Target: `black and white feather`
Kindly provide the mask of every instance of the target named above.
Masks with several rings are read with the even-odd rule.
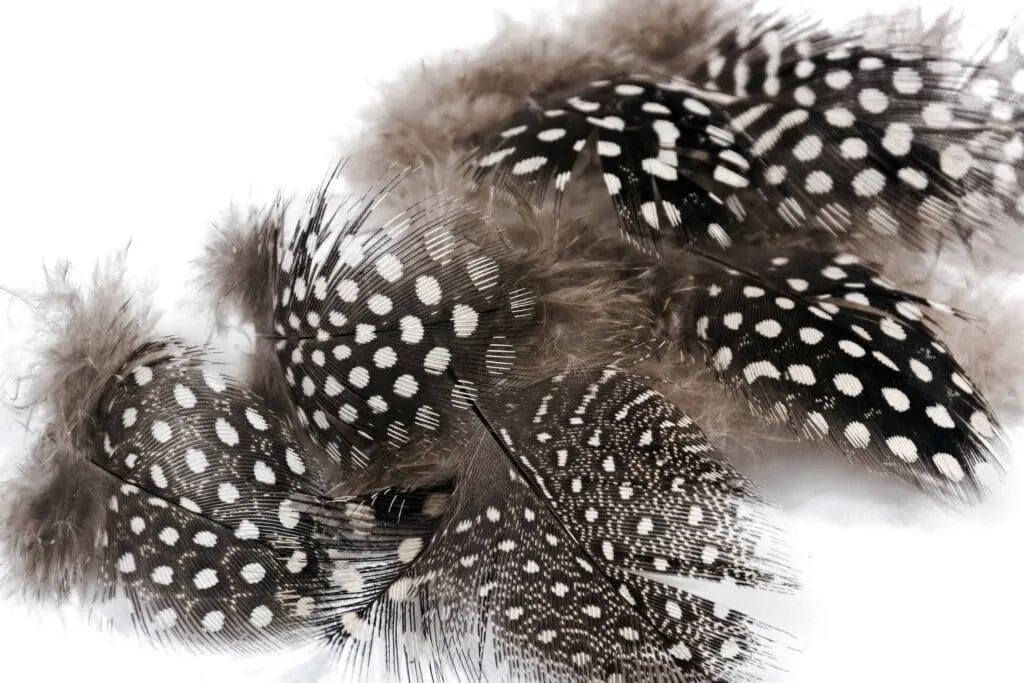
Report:
[[[203,287],[253,320],[258,338],[246,372],[227,378],[201,350],[155,334],[152,316],[115,267],[81,290],[61,270],[35,308],[49,335],[40,351],[30,403],[40,410],[37,439],[20,474],[4,491],[3,535],[14,585],[30,598],[63,604],[78,596],[107,622],[151,641],[201,651],[246,653],[312,645],[325,664],[360,680],[662,681],[736,683],[764,680],[787,637],[749,615],[696,593],[695,581],[779,593],[799,588],[774,512],[730,462],[729,437],[752,432],[751,443],[781,427],[948,500],[978,502],[1004,471],[1005,433],[984,389],[997,363],[958,354],[946,330],[972,318],[907,284],[946,252],[999,251],[1000,225],[1024,226],[1024,41],[1010,29],[975,59],[952,56],[948,30],[904,32],[884,22],[831,33],[811,22],[717,10],[715,3],[650,2],[635,20],[626,2],[562,41],[499,43],[498,55],[424,71],[425,90],[387,100],[348,166],[337,168],[293,229],[280,207],[222,231],[207,246]],[[420,168],[338,201],[334,184],[383,167]],[[640,40],[629,31],[659,16]]]
[[[305,451],[288,428],[259,398],[188,353],[174,355],[164,343],[143,346],[114,378],[99,407],[102,445],[93,462],[111,482],[107,521],[99,542],[103,553],[99,588],[116,608],[126,603],[133,626],[151,638],[181,640],[203,648],[261,649],[308,642],[346,613],[360,609],[393,580],[427,542],[435,524],[421,510],[427,496],[390,491],[344,500],[331,499],[330,488],[337,479],[323,459]]]
[[[1024,44],[1012,30],[999,35],[983,60],[954,59],[944,43],[908,39],[888,24],[834,35],[810,23],[767,17],[727,32],[692,73],[654,77],[612,75],[528,102],[500,124],[500,132],[466,158],[476,186],[525,198],[541,208],[549,189],[556,193],[555,213],[565,213],[572,183],[593,167],[612,203],[624,241],[647,253],[656,246],[652,281],[678,279],[678,287],[654,286],[651,305],[670,344],[696,349],[722,380],[741,388],[755,413],[789,425],[800,437],[830,439],[843,453],[952,498],[978,500],[1001,475],[1005,446],[994,416],[962,366],[942,342],[942,325],[958,315],[948,306],[897,288],[872,261],[887,250],[915,249],[928,258],[948,247],[970,251],[988,243],[991,223],[1024,221],[1024,91]]]
[[[771,421],[781,422],[803,437],[830,440],[848,457],[918,484],[928,490],[966,500],[979,501],[1002,476],[1006,442],[987,403],[934,332],[931,313],[953,313],[944,305],[898,290],[869,265],[850,254],[808,250],[740,247],[730,253],[730,262],[697,279],[701,284],[680,334],[725,383],[739,388],[749,398],[751,408]]]
[[[515,253],[500,242],[478,245],[486,224],[454,202],[454,212],[430,221],[413,210],[376,226],[366,208],[380,203],[377,194],[357,201],[351,214],[325,219],[328,193],[320,192],[312,202],[309,217],[281,251],[274,333],[269,336],[303,423],[305,414],[339,416],[386,463],[384,479],[398,478],[427,452],[436,473],[413,471],[431,481],[443,475],[455,478],[450,509],[423,555],[373,605],[337,625],[331,640],[340,644],[342,666],[370,679],[382,668],[400,680],[452,676],[457,679],[584,680],[620,675],[626,680],[703,680],[704,675],[737,681],[769,663],[765,626],[644,574],[728,582],[756,588],[790,590],[795,586],[762,503],[740,476],[721,461],[697,425],[639,380],[611,369],[569,374],[538,382],[540,311],[546,304],[535,274],[522,274]],[[384,418],[413,424],[419,433],[397,441],[392,421],[385,429],[369,420],[360,431],[355,407],[384,397],[394,405]],[[347,445],[346,430],[326,419],[309,432],[330,434]],[[380,468],[367,457],[348,459],[341,453],[344,468]],[[391,401],[398,388],[393,373],[419,389]],[[319,312],[308,327],[309,310],[339,315],[326,327]],[[496,331],[508,352],[494,356]],[[425,410],[438,417],[428,424],[414,418]],[[440,348],[444,353],[443,368],[430,359]],[[380,349],[395,349],[382,364]]]
[[[455,201],[433,200],[412,207],[376,227],[370,223],[374,206],[387,196],[388,188],[333,206],[330,181],[313,199],[308,215],[290,237],[282,234],[276,276],[272,340],[300,422],[313,439],[348,469],[365,467],[375,450],[396,450],[427,437],[435,439],[452,433],[449,423],[475,402],[497,397],[519,385],[535,354],[539,316],[535,294],[522,267],[508,257],[509,250],[493,237],[489,246],[473,242],[487,233],[480,227],[484,217]]]
[[[341,661],[361,678],[378,678],[381,665],[394,680],[734,681],[759,680],[771,662],[772,631],[750,617],[667,583],[678,577],[785,591],[796,587],[767,508],[744,478],[721,460],[698,427],[665,398],[637,378],[611,368],[542,381],[484,420],[463,441],[462,471],[449,509],[432,543],[380,600],[347,626]]]
[[[320,651],[315,674],[337,666],[362,678],[545,680],[751,680],[771,666],[776,633],[755,619],[668,583],[673,579],[697,580],[789,592],[798,585],[770,510],[743,477],[726,463],[691,418],[639,378],[609,367],[529,379],[529,365],[508,384],[471,342],[464,345],[450,307],[422,326],[451,348],[450,368],[438,375],[455,387],[463,376],[478,378],[482,391],[466,398],[442,434],[396,444],[362,436],[388,463],[383,469],[347,460],[306,440],[267,400],[220,372],[197,351],[173,340],[151,340],[130,307],[82,304],[75,315],[96,320],[95,331],[137,324],[138,334],[86,339],[90,403],[73,406],[91,417],[75,425],[76,463],[91,475],[90,514],[49,520],[84,528],[92,540],[89,567],[72,587],[105,621],[152,642],[202,652],[249,653],[312,645]],[[431,229],[458,226],[457,213],[424,226],[399,254],[412,279],[438,273],[435,290],[467,293],[460,301],[475,302],[481,288],[472,272],[414,259]],[[341,222],[327,222],[313,244],[330,260],[347,252],[352,235]],[[60,552],[41,537],[19,539],[26,563]],[[279,285],[294,289],[306,266],[285,248],[276,258],[293,264]],[[516,319],[519,299],[495,296],[496,304],[473,309]],[[61,514],[46,487],[30,491],[29,508]],[[382,316],[369,306],[345,309],[353,328]],[[453,407],[448,391],[424,394],[441,416]],[[289,353],[280,355],[281,375],[307,366]],[[404,473],[409,459],[435,467],[428,475]],[[395,341],[415,347],[427,334],[404,340],[399,323]],[[97,285],[101,304],[120,291]],[[274,333],[262,342],[277,347],[289,337]],[[365,259],[381,279],[381,256]],[[337,430],[333,441],[352,447],[345,433]],[[57,405],[71,387],[55,385]],[[358,465],[378,474],[368,485]],[[424,361],[408,353],[410,372]],[[385,479],[403,481],[405,486],[378,486]],[[339,496],[356,481],[362,490]],[[349,287],[331,278],[330,289]]]
[[[833,239],[898,240],[931,250],[952,238],[966,240],[1000,215],[1024,219],[1024,190],[1018,173],[1024,153],[1024,96],[1019,87],[1024,58],[1018,35],[1002,34],[991,46],[997,58],[977,63],[950,58],[947,46],[916,43],[878,29],[835,36],[806,23],[761,17],[727,34],[695,73],[653,76],[611,76],[523,106],[470,161],[476,180],[504,189],[512,186],[539,204],[551,186],[560,197],[572,180],[577,158],[594,151],[626,239],[643,246],[671,234],[680,245],[709,241],[726,247],[734,241],[764,241],[771,229],[822,234]]]

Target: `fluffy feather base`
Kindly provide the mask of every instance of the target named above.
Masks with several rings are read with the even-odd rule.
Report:
[[[53,272],[47,272],[44,290],[28,298],[36,323],[36,333],[32,340],[37,356],[28,374],[18,382],[25,387],[16,404],[38,435],[14,478],[2,484],[0,498],[3,502],[0,535],[8,568],[5,589],[37,602],[55,603],[88,588],[95,577],[112,484],[89,460],[104,446],[102,429],[96,418],[102,394],[130,356],[149,336],[157,319],[141,296],[126,280],[123,253],[97,266],[87,283],[74,282],[69,264],[61,261]]]

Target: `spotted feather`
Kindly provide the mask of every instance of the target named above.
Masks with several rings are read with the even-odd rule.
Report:
[[[627,240],[645,248],[671,230],[682,245],[709,240],[726,246],[735,240],[761,240],[766,231],[815,229],[821,239],[850,232],[882,243],[895,238],[915,247],[934,247],[950,236],[968,240],[998,216],[1024,217],[1022,124],[1024,45],[1003,35],[996,42],[998,54],[983,61],[955,60],[938,47],[855,33],[836,36],[804,24],[771,19],[729,33],[697,74],[668,77],[618,76],[526,105],[469,159],[476,181],[500,188],[514,187],[540,205],[552,180],[558,200],[573,177],[572,167],[594,139],[600,170]]]
[[[256,651],[321,641],[331,623],[372,601],[422,549],[435,524],[424,503],[431,494],[444,495],[443,490],[415,493],[387,491],[338,501],[328,495],[336,473],[328,460],[302,449],[285,423],[257,397],[177,345],[156,343],[141,347],[109,385],[98,411],[103,447],[95,456],[95,465],[105,471],[112,488],[106,524],[99,540],[103,559],[98,588],[104,614],[119,627],[145,635],[150,641],[172,643],[203,651]]]
[[[800,229],[808,222],[829,232],[843,234],[869,228],[868,234],[883,239],[896,237],[916,247],[933,247],[944,237],[958,237],[967,241],[999,216],[1024,217],[1024,188],[1021,184],[1021,140],[1023,92],[1014,92],[1014,83],[1024,77],[1024,55],[1020,43],[1007,35],[997,36],[989,53],[973,59],[951,59],[948,48],[899,36],[890,25],[836,36],[772,25],[753,35],[728,40],[706,65],[707,86],[738,98],[724,107],[732,121],[731,130],[746,139],[743,154],[752,164],[752,197],[746,187],[731,195],[746,213],[757,213],[764,200],[792,228]]]
[[[46,426],[60,456],[75,456],[85,442],[105,485],[96,588],[104,615],[153,641],[181,643],[195,650],[249,652],[313,643],[324,647],[346,675],[369,680],[506,680],[750,682],[767,677],[780,636],[753,618],[698,594],[701,582],[784,592],[798,587],[770,510],[692,421],[646,381],[610,368],[537,381],[533,347],[544,334],[535,284],[593,275],[599,267],[531,272],[480,216],[458,202],[425,202],[381,224],[377,208],[391,188],[334,207],[327,183],[292,236],[268,221],[239,279],[273,290],[272,333],[276,364],[295,406],[271,402],[212,370],[199,353],[169,342],[143,345],[108,382],[96,411],[90,385],[146,328],[125,312],[66,337],[85,349],[61,382],[86,385],[81,416]],[[837,249],[851,236],[927,248],[953,236],[969,241],[994,219],[1023,216],[1024,43],[1009,37],[979,60],[952,60],[942,46],[859,32],[828,33],[811,24],[766,17],[727,33],[696,73],[624,75],[578,84],[523,107],[470,159],[476,183],[543,204],[553,187],[557,212],[585,161],[595,162],[625,238],[641,250],[661,245],[696,268],[681,273],[632,255],[617,269],[622,249],[582,238],[565,258],[600,260],[601,301],[638,301],[667,278],[682,301],[654,298],[654,336],[663,334],[745,396],[753,412],[939,494],[975,501],[1001,472],[1002,431],[965,372],[936,336],[934,319],[957,313],[890,285],[874,266]],[[431,466],[433,486],[413,491],[390,486],[415,479],[382,454],[414,455]],[[64,527],[93,528],[57,503],[54,485],[37,498]],[[93,569],[75,556],[59,582]],[[264,266],[267,246],[273,245],[273,273]],[[636,361],[644,352],[630,346],[621,355]],[[76,549],[65,538],[57,563]],[[579,281],[565,300],[583,298]]]
[[[471,404],[515,386],[531,359],[531,343],[536,343],[536,299],[525,275],[507,258],[499,240],[481,246],[480,215],[455,203],[436,202],[417,205],[379,227],[368,223],[388,190],[348,202],[341,217],[332,212],[327,186],[313,199],[309,216],[281,249],[274,310],[275,349],[302,424],[317,443],[347,467],[364,467],[374,448],[399,449],[422,437],[440,438],[448,428],[447,422]]]
[[[728,129],[730,120],[698,90],[681,80],[648,78],[640,76],[594,82],[568,96],[542,102],[540,107],[525,107],[508,120],[505,129],[470,159],[476,181],[501,189],[512,186],[540,206],[553,179],[557,203],[571,180],[577,159],[587,148],[596,151],[606,190],[614,203],[624,238],[644,251],[672,231],[684,243],[709,237],[728,244],[727,227],[736,220],[720,198],[737,185],[750,185],[746,176],[749,164],[736,149],[736,138]]]
[[[532,387],[465,440],[467,459],[448,512],[432,543],[382,599],[342,627],[341,659],[347,670],[368,676],[381,667],[397,680],[524,680],[722,681],[759,680],[769,660],[767,630],[750,617],[663,582],[676,576],[786,591],[796,585],[764,506],[748,482],[721,460],[696,425],[665,398],[636,378],[611,369],[574,376],[559,376]]]
[[[743,390],[756,413],[786,424],[805,437],[831,439],[845,454],[944,495],[977,501],[1002,473],[1003,437],[987,404],[947,349],[936,339],[928,313],[950,315],[949,308],[896,289],[870,266],[852,255],[810,251],[735,248],[724,262],[702,277],[681,337],[690,340],[722,380]]]

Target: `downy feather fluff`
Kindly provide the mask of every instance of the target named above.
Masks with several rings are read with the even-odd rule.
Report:
[[[346,176],[358,186],[379,173],[381,158],[425,169],[402,202],[441,187],[456,189],[502,216],[524,200],[554,228],[551,240],[570,230],[581,245],[574,258],[621,262],[624,268],[594,279],[604,285],[617,276],[621,292],[647,300],[659,360],[652,374],[684,383],[709,372],[724,385],[703,395],[742,425],[743,413],[756,413],[766,426],[735,436],[750,450],[780,422],[791,437],[822,442],[882,473],[907,479],[949,500],[978,500],[1001,473],[1005,448],[999,422],[1019,415],[1017,362],[1004,340],[1015,337],[1020,323],[1007,306],[1007,275],[1016,275],[1024,208],[1022,126],[1024,46],[1015,24],[970,55],[956,47],[957,24],[946,17],[929,26],[915,14],[870,19],[833,33],[807,18],[760,14],[744,3],[614,2],[553,27],[510,26],[479,54],[451,54],[386,87],[384,104],[368,111],[366,126],[347,148],[354,154]]]
[[[558,29],[514,25],[477,54],[448,56],[395,82],[296,222],[281,205],[218,225],[199,260],[197,285],[219,312],[231,308],[253,323],[258,338],[244,369],[233,379],[212,361],[212,350],[155,335],[151,312],[125,285],[119,260],[80,290],[61,269],[37,305],[45,329],[30,403],[41,410],[36,442],[18,477],[7,484],[2,532],[14,588],[47,604],[82,597],[101,620],[152,641],[212,652],[257,652],[306,645],[324,655],[303,676],[342,675],[364,680],[756,681],[770,676],[787,637],[755,619],[680,586],[694,580],[785,593],[799,587],[771,508],[729,461],[741,448],[765,455],[766,436],[817,443],[951,503],[976,502],[999,480],[1004,464],[1002,421],[1017,414],[1019,375],[1008,342],[1020,328],[998,297],[1001,277],[1015,273],[1024,213],[1024,42],[1012,28],[976,56],[958,54],[951,20],[928,26],[907,15],[830,32],[805,18],[755,14],[746,3],[612,0]]]
[[[55,504],[62,489],[46,478],[21,488],[4,528],[12,536],[25,528],[25,510],[32,511],[34,528],[49,525],[76,529],[81,537],[68,567],[68,542],[50,542],[52,535],[17,535],[10,544],[21,565],[14,570],[32,593],[48,582],[60,586],[45,597],[82,597],[102,624],[196,652],[266,652],[297,646],[317,646],[325,667],[369,680],[749,680],[770,666],[772,630],[763,623],[663,581],[676,577],[788,592],[798,585],[771,513],[751,484],[723,460],[695,422],[651,386],[654,382],[613,367],[567,367],[565,373],[550,375],[551,361],[536,340],[544,324],[557,324],[560,306],[555,282],[537,278],[524,260],[488,236],[487,223],[459,203],[436,201],[384,222],[368,222],[382,195],[372,193],[331,212],[326,189],[314,197],[307,215],[289,235],[274,221],[254,220],[250,238],[265,247],[232,251],[272,265],[273,312],[259,342],[273,348],[286,397],[265,398],[226,374],[206,357],[207,351],[153,336],[147,319],[128,304],[117,270],[81,294],[65,283],[74,304],[70,318],[58,316],[52,332],[55,346],[79,331],[74,348],[75,363],[91,369],[88,378],[57,373],[40,404],[56,413],[73,396],[81,419],[62,435],[71,441],[47,463],[61,472],[73,465],[94,483],[71,512]],[[275,402],[292,400],[296,419],[277,414]],[[544,320],[548,293],[555,321]],[[236,303],[255,301],[236,290]]]

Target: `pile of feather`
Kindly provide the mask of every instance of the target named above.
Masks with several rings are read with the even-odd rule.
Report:
[[[39,326],[36,360],[16,399],[33,431],[31,451],[1,493],[0,528],[7,589],[36,604],[82,604],[97,624],[192,652],[263,653],[311,647],[301,681],[343,672],[357,680],[756,681],[777,673],[776,657],[791,644],[784,632],[692,588],[695,583],[786,593],[799,589],[798,573],[774,508],[734,463],[804,445],[842,457],[954,506],[979,503],[1001,482],[1009,449],[1003,426],[1020,417],[1019,372],[1013,352],[1020,324],[998,295],[1019,272],[1018,231],[1024,228],[1024,34],[1012,27],[965,55],[951,20],[927,24],[907,15],[863,21],[836,34],[807,18],[755,13],[746,4],[708,0],[621,0],[590,9],[564,25],[510,27],[488,46],[422,66],[387,85],[339,163],[299,213],[282,203],[216,226],[196,264],[196,290],[219,316],[249,320],[257,340],[241,366],[225,365],[217,349],[156,333],[156,310],[126,283],[126,258],[115,255],[79,285],[62,262],[30,301]]]

